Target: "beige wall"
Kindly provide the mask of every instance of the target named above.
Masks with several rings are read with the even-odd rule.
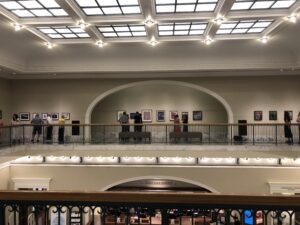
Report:
[[[286,182],[295,183],[299,182],[300,176],[300,172],[299,168],[254,168],[244,167],[236,168],[226,167],[222,168],[192,167],[164,167],[120,166],[116,167],[104,166],[80,166],[76,167],[72,166],[20,166],[11,166],[11,178],[51,178],[50,190],[93,191],[97,191],[104,190],[114,185],[131,180],[146,177],[153,177],[151,178],[164,177],[185,181],[203,186],[211,190],[223,193],[247,193],[254,194],[271,193],[267,182]]]
[[[10,174],[9,171],[10,173],[10,168],[8,167],[3,167],[5,168],[1,168],[0,171],[0,190],[7,190],[9,187]]]
[[[11,98],[12,91],[11,88],[11,83],[9,80],[1,79],[0,80],[0,110],[2,110],[3,116],[4,121],[7,126],[10,122],[11,118],[11,105],[12,107]]]
[[[268,76],[266,77],[219,77],[168,79],[169,80],[175,80],[197,85],[208,89],[216,93],[225,99],[232,109],[235,123],[239,119],[246,119],[250,122],[253,122],[253,110],[263,110],[263,122],[268,122],[268,110],[278,110],[278,122],[283,122],[283,110],[293,110],[296,115],[300,109],[300,102],[299,104],[300,94],[299,89],[300,77],[296,76]],[[92,101],[105,92],[113,88],[130,83],[140,81],[148,81],[140,79],[76,79],[65,80],[55,79],[47,80],[16,80],[12,81],[12,112],[71,112],[71,119],[78,119],[84,123],[85,112]],[[179,106],[177,110],[186,110]]]

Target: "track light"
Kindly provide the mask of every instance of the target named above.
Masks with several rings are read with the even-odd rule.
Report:
[[[287,20],[292,23],[296,23],[297,21],[298,15],[296,14],[291,14],[291,15],[287,17]]]
[[[45,45],[46,45],[48,49],[52,49],[54,46],[52,43],[48,42],[46,42]]]
[[[209,37],[211,36],[207,36],[203,41],[203,43],[207,44],[205,45],[209,45],[213,42],[215,41],[211,38]]]
[[[106,43],[105,43],[101,40],[99,41],[97,41],[96,44],[99,48],[103,48],[105,44],[106,45]]]
[[[159,42],[153,37],[148,43],[152,46],[155,47]]]
[[[157,23],[150,17],[152,16],[149,16],[144,22],[144,23],[147,27],[151,27],[155,24]]]
[[[269,38],[270,37],[264,36],[258,40],[260,41],[264,44],[266,44],[268,42]]]
[[[78,24],[82,30],[85,30],[86,28],[87,26],[88,28],[89,24],[84,22],[83,20],[82,20],[78,22]]]
[[[22,29],[23,27],[24,29],[24,26],[18,23],[12,23],[13,28],[14,26],[15,31],[18,31]]]
[[[226,19],[222,16],[220,15],[219,14],[217,18],[213,20],[213,22],[220,26],[225,20]]]

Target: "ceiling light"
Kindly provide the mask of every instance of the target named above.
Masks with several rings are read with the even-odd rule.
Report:
[[[288,15],[287,20],[292,23],[296,23],[297,21],[298,14],[297,16],[297,14],[293,14],[289,16]]]
[[[218,25],[221,25],[225,20],[223,16],[220,15],[215,19],[212,21]]]
[[[16,23],[12,23],[13,28],[14,26],[15,31],[18,31],[22,29],[23,27],[24,29],[24,26],[20,24]]]
[[[266,43],[268,42],[269,38],[270,37],[264,36],[258,40],[265,44]]]
[[[153,37],[148,43],[152,46],[155,47],[159,42]]]
[[[78,24],[82,30],[85,30],[86,27],[90,25],[89,24],[84,22],[83,20],[82,20],[78,22]]]
[[[149,16],[144,22],[144,23],[147,27],[151,27],[155,24],[157,23]]]
[[[215,40],[211,39],[208,35],[205,39],[204,41],[203,39],[203,43],[206,43],[204,44],[209,45]]]
[[[54,46],[52,43],[48,42],[46,42],[45,45],[46,45],[48,49],[52,49]]]
[[[103,48],[105,44],[106,45],[106,43],[105,43],[101,40],[99,41],[97,41],[96,44],[99,48]]]

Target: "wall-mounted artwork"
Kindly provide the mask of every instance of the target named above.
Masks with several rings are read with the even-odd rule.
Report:
[[[150,109],[144,109],[142,110],[141,111],[142,117],[142,121],[145,122],[151,122],[152,120],[152,110]]]
[[[269,120],[272,121],[276,121],[277,119],[277,111],[269,111]]]
[[[19,113],[20,122],[21,121],[29,121],[30,119],[30,113],[28,112],[23,112]]]
[[[45,120],[47,119],[48,115],[48,113],[42,113],[41,116],[42,119]]]
[[[290,117],[290,120],[293,120],[293,111],[289,110],[285,110],[284,113],[285,115],[285,112],[288,112]]]
[[[262,121],[263,116],[263,112],[261,111],[254,111],[254,121]]]
[[[174,121],[175,115],[178,115],[178,111],[173,110],[169,112],[169,119],[170,121]]]
[[[165,111],[163,110],[157,110],[156,113],[156,121],[159,122],[164,122],[165,120]]]
[[[193,120],[196,121],[202,121],[203,120],[203,116],[202,111],[198,110],[199,111],[193,111]]]
[[[127,112],[124,110],[119,110],[117,113],[117,121],[119,121],[124,112]]]
[[[182,121],[186,121],[187,120],[188,122],[188,112],[182,112],[181,115],[181,119]]]
[[[59,120],[59,113],[52,113],[52,120]]]
[[[68,112],[62,112],[62,117],[63,115],[65,120],[70,120],[70,113]]]
[[[39,116],[40,116],[39,113],[34,113],[30,114],[32,115],[31,119],[35,118],[37,114]]]
[[[133,120],[135,119],[136,112],[132,112],[131,114],[130,112],[130,119]]]

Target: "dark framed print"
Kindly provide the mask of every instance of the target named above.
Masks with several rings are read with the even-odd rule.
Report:
[[[261,111],[254,111],[254,121],[262,121],[263,116],[263,112]]]
[[[62,117],[63,115],[65,120],[70,120],[70,113],[68,112],[62,112]]]
[[[174,121],[175,115],[178,115],[178,111],[173,110],[169,112],[169,119],[170,121]]]
[[[165,120],[165,111],[163,110],[157,110],[156,113],[156,121],[159,122],[164,122]]]
[[[30,113],[28,112],[23,112],[19,113],[20,122],[21,121],[29,121],[30,119]]]
[[[193,120],[196,121],[202,121],[203,120],[203,116],[202,111],[198,110],[199,111],[193,111]]]
[[[133,120],[135,119],[136,112],[132,112],[131,114],[130,112],[130,119]]]
[[[45,120],[47,119],[48,115],[48,113],[42,113],[41,116],[42,119]]]
[[[145,122],[152,122],[152,110],[150,109],[142,109],[141,111],[142,117],[142,121]]]
[[[293,111],[289,110],[285,110],[284,113],[284,115],[287,111],[289,113],[290,119],[291,120],[293,120]]]
[[[59,120],[59,113],[52,113],[52,120]]]
[[[276,121],[277,119],[277,111],[269,111],[269,120],[272,121]]]
[[[182,112],[181,115],[181,120],[183,121],[188,120],[188,112]]]

